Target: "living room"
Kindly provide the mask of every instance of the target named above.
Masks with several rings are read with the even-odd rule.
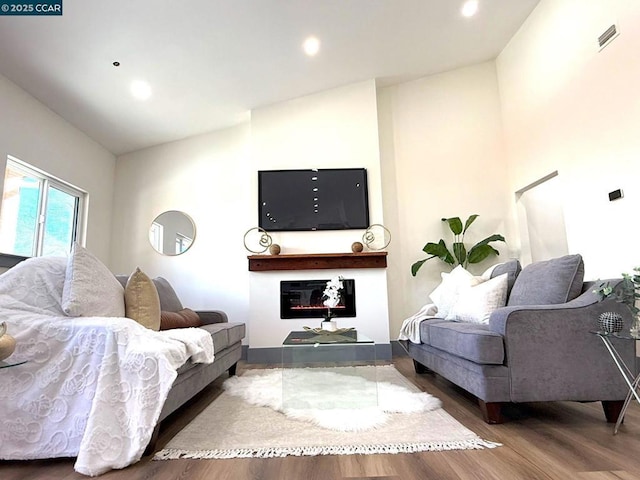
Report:
[[[634,60],[640,41],[640,6],[620,0],[608,1],[541,0],[496,58],[395,84],[383,85],[373,77],[254,109],[234,126],[175,141],[119,153],[111,152],[70,123],[6,77],[0,77],[0,106],[4,114],[0,143],[3,147],[1,167],[9,154],[89,192],[85,245],[115,272],[129,272],[139,265],[151,276],[161,275],[171,280],[186,306],[221,309],[237,321],[256,322],[242,234],[257,224],[257,169],[359,167],[368,169],[371,222],[384,224],[392,234],[386,274],[388,340],[395,340],[403,321],[427,302],[426,295],[439,283],[442,267],[431,261],[414,279],[408,268],[419,258],[425,241],[443,236],[441,217],[481,214],[473,232],[478,239],[497,231],[506,236],[499,260],[522,257],[522,244],[515,193],[557,171],[569,253],[580,253],[585,261],[585,278],[612,278],[640,263],[635,247],[638,231],[631,205],[637,205],[639,164],[634,157],[640,149],[635,131],[639,118],[635,92],[640,67]],[[152,220],[165,210],[181,210],[193,217],[198,231],[189,253],[176,257],[160,256],[149,247],[148,230]],[[290,232],[273,234],[285,253],[347,252],[363,232]],[[597,37],[614,23],[621,34],[603,49],[598,49]],[[608,193],[619,188],[625,193],[621,201],[609,202]]]

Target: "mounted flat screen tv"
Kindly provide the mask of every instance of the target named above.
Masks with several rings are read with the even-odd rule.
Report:
[[[259,199],[259,226],[267,231],[299,231],[365,229],[369,227],[367,176],[366,169],[360,168],[340,169],[276,170],[258,171]]]

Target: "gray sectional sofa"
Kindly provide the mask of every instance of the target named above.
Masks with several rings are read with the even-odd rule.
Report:
[[[420,325],[420,343],[404,343],[418,373],[435,372],[476,396],[486,423],[502,423],[502,405],[508,402],[570,401],[601,401],[608,422],[616,422],[628,389],[623,379],[598,336],[589,332],[597,329],[597,320],[600,313],[610,310],[622,314],[627,329],[631,319],[627,307],[610,298],[603,300],[594,292],[595,282],[583,282],[584,266],[580,255],[571,255],[548,261],[534,263],[521,270],[518,260],[512,260],[496,267],[491,274],[492,278],[504,273],[508,274],[507,306],[493,311],[487,324],[450,321],[438,318],[424,320]],[[627,365],[633,366],[635,361],[635,341],[611,339]]]
[[[202,323],[201,328],[209,332],[212,336],[214,348],[214,362],[210,364],[196,364],[189,361],[178,369],[178,374],[166,399],[147,451],[149,453],[154,450],[162,420],[174,412],[227,370],[230,376],[235,375],[237,363],[242,357],[242,340],[246,335],[245,323],[229,323],[225,312],[218,310],[196,311]],[[157,289],[160,300],[160,307],[163,312],[178,312],[183,310],[183,306],[176,293],[168,281],[161,277],[155,277],[153,281]],[[121,284],[126,285],[128,275],[116,275]]]

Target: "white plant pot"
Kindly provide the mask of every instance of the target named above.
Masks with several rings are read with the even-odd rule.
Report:
[[[336,331],[337,329],[337,325],[336,321],[323,321],[322,320],[321,325],[322,330],[331,331]]]

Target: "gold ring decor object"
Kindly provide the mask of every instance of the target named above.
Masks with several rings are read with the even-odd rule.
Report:
[[[383,250],[391,243],[391,233],[383,224],[372,224],[367,229],[363,235],[362,239],[364,244],[371,250]]]
[[[246,232],[243,239],[244,245],[249,252],[258,254],[263,253],[272,245],[273,241],[271,236],[263,229],[259,227],[253,227]],[[257,240],[249,238],[252,233],[260,235]],[[251,249],[248,243],[248,239],[253,241],[253,243],[257,243],[257,248],[254,244]]]

